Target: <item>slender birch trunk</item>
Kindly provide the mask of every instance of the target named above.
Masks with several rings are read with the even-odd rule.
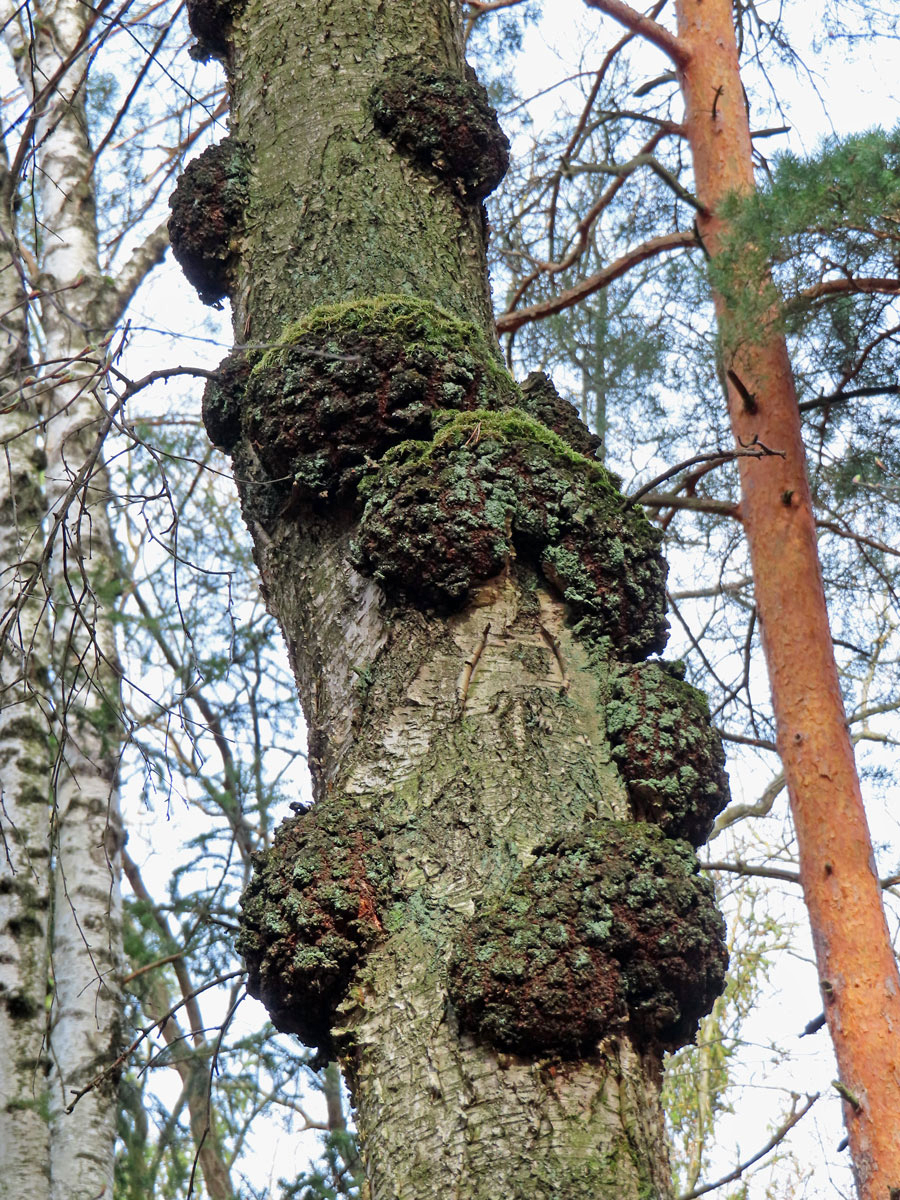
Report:
[[[635,799],[637,727],[662,694],[685,704],[681,726],[709,747],[709,722],[694,691],[645,658],[665,642],[657,537],[588,457],[595,444],[567,403],[540,393],[533,410],[569,441],[517,408],[532,403],[498,365],[485,268],[482,198],[502,174],[503,142],[463,62],[458,3],[349,0],[290,8],[270,0],[220,6],[195,0],[189,7],[201,50],[227,60],[233,101],[231,138],[190,164],[171,202],[173,250],[205,300],[231,295],[237,347],[203,401],[210,436],[231,451],[266,596],[284,632],[310,731],[309,759],[318,803],[310,814],[286,821],[246,895],[242,939],[252,990],[266,1001],[277,1025],[340,1057],[351,1086],[372,1200],[457,1196],[669,1198],[672,1188],[658,1094],[661,1050],[689,1038],[723,981],[722,929],[685,837],[697,844],[713,819],[705,810],[695,824]],[[700,769],[705,804],[723,802],[720,749],[710,749]],[[367,473],[369,502],[363,513],[357,483]],[[656,777],[679,771],[673,757]]]
[[[117,652],[110,618],[117,588],[107,510],[108,488],[97,440],[104,416],[101,369],[74,363],[81,352],[107,331],[96,327],[95,307],[100,283],[92,180],[93,164],[84,105],[90,26],[102,13],[70,0],[31,5],[29,25],[19,11],[4,30],[22,85],[33,106],[35,195],[42,233],[38,280],[41,353],[51,364],[73,363],[66,379],[42,393],[46,464],[46,526],[53,539],[48,576],[52,617],[53,720],[52,905],[49,1114],[51,1196],[56,1200],[111,1195],[116,1117],[115,1080],[87,1094],[70,1114],[67,1110],[72,1091],[89,1080],[118,1053],[121,1041],[121,992],[117,981],[121,959],[120,856],[122,834],[115,777],[122,743]]]
[[[12,214],[15,189],[4,144],[0,146],[0,410],[0,671],[0,1164],[0,1198],[46,1200],[49,1196],[49,1136],[47,1116],[47,1050],[48,932],[50,912],[50,854],[48,820],[50,758],[46,722],[49,640],[42,618],[42,595],[22,599],[42,544],[41,525],[45,509],[40,479],[42,464],[35,404],[29,403],[22,383],[29,373],[25,293],[14,253]]]
[[[900,1193],[900,982],[887,926],[835,662],[820,567],[800,417],[787,347],[774,313],[755,335],[746,334],[726,295],[713,290],[720,331],[732,428],[739,445],[758,440],[779,454],[755,460],[740,459],[741,517],[747,537],[777,726],[777,742],[788,787],[826,1017],[839,1064],[844,1113],[860,1196],[865,1200],[882,1200]],[[751,194],[754,183],[749,121],[729,0],[677,0],[678,37],[617,0],[586,0],[661,47],[675,62],[685,103],[685,125],[692,152],[696,193],[705,210],[697,222],[706,250],[714,259],[730,229],[720,210],[726,197]],[[760,295],[769,281],[758,280]]]

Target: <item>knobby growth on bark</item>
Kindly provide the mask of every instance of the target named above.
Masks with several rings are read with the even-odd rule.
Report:
[[[241,939],[252,991],[264,999],[277,1025],[340,1057],[353,1091],[373,1196],[428,1196],[463,1183],[472,1195],[671,1195],[657,1093],[661,1052],[689,1040],[722,986],[726,959],[722,925],[694,854],[728,797],[721,749],[702,698],[672,665],[645,661],[665,647],[664,573],[658,534],[591,454],[597,442],[544,378],[519,386],[500,365],[489,319],[482,200],[506,167],[506,142],[462,56],[460,27],[445,4],[364,6],[347,1],[314,30],[275,4],[190,5],[195,34],[224,58],[230,75],[235,174],[218,148],[183,177],[173,202],[172,248],[204,300],[231,296],[237,343],[203,398],[209,436],[230,452],[266,595],[284,633],[308,721],[316,806],[284,823],[245,895]]]

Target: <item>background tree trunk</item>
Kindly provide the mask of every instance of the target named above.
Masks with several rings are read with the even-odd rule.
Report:
[[[26,598],[29,568],[40,553],[44,498],[39,480],[44,458],[39,449],[35,404],[14,401],[29,373],[25,291],[15,264],[10,218],[15,189],[4,147],[0,151],[0,310],[3,316],[0,356],[0,390],[3,396],[0,432],[4,461],[0,476],[0,923],[0,1157],[0,1197],[46,1200],[49,1195],[49,1139],[47,1117],[46,997],[48,986],[48,941],[50,906],[50,850],[47,838],[50,758],[46,728],[41,711],[48,703],[49,636],[42,618],[42,598],[37,592]]]
[[[791,363],[774,302],[750,321],[739,312],[736,290],[729,296],[725,280],[713,280],[713,295],[719,326],[732,430],[741,447],[759,442],[776,453],[758,460],[740,459],[741,517],[747,538],[782,758],[799,850],[801,877],[813,934],[826,1017],[838,1059],[845,1118],[861,1197],[883,1197],[900,1188],[900,1053],[895,1032],[900,1026],[900,980],[887,926],[836,667],[817,550],[815,521]],[[722,207],[729,197],[747,196],[755,189],[747,98],[741,83],[731,4],[726,0],[677,0],[678,36],[617,0],[586,0],[664,50],[675,63],[685,103],[685,127],[692,151],[696,196],[703,207],[697,218],[698,232],[713,263],[726,246],[730,228]],[[746,288],[763,299],[772,281],[766,277],[747,279]]]
[[[101,288],[85,98],[90,28],[100,14],[70,0],[41,4],[39,13],[9,13],[4,28],[21,84],[33,107],[37,212],[45,234],[39,247],[41,351],[46,362],[70,365],[41,390],[41,414],[46,430],[46,529],[52,545],[42,576],[51,586],[54,757],[52,761],[52,823],[53,887],[50,962],[53,996],[47,1033],[50,1064],[49,1111],[51,1195],[60,1200],[111,1194],[117,1106],[116,1079],[108,1080],[83,1098],[72,1113],[66,1112],[73,1092],[115,1059],[122,1041],[120,863],[122,836],[116,780],[123,739],[118,662],[110,613],[119,589],[106,504],[109,492],[99,447],[108,425],[101,392],[103,373],[85,347],[101,342],[106,329],[97,329],[95,307]]]

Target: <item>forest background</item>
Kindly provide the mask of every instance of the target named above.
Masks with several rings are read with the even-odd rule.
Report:
[[[336,1073],[298,1066],[298,1046],[274,1034],[243,989],[232,947],[236,905],[252,856],[295,800],[307,794],[301,717],[278,633],[262,604],[224,458],[209,447],[198,415],[200,385],[231,342],[164,255],[166,200],[182,163],[224,133],[222,81],[215,64],[190,60],[191,35],[178,5],[98,7],[84,67],[101,262],[123,320],[110,342],[57,350],[33,276],[26,293],[33,344],[23,407],[6,387],[5,420],[26,420],[2,433],[10,462],[61,387],[103,405],[107,477],[87,477],[110,504],[112,569],[79,592],[44,570],[48,597],[32,625],[79,644],[87,630],[101,648],[80,683],[58,670],[55,696],[34,676],[30,691],[58,748],[84,688],[111,703],[108,668],[118,653],[125,707],[91,723],[118,766],[126,832],[124,902],[126,1028],[146,1032],[125,1062],[118,1097],[117,1195],[356,1195],[355,1154]],[[667,534],[673,653],[685,657],[690,679],[705,690],[728,747],[734,803],[722,816],[707,858],[729,921],[730,985],[691,1047],[668,1062],[667,1107],[683,1195],[727,1174],[773,1140],[772,1150],[710,1195],[851,1194],[831,1053],[824,1032],[798,1037],[822,1009],[797,884],[792,834],[779,771],[745,550],[729,510],[737,498],[734,462],[708,461],[672,468],[727,446],[703,256],[690,242],[690,169],[666,132],[679,104],[663,58],[636,45],[616,59],[584,113],[602,59],[621,31],[573,0],[544,13],[536,0],[470,6],[470,59],[489,86],[513,145],[513,170],[490,202],[494,297],[498,315],[538,304],[545,314],[501,340],[517,377],[545,368],[603,437],[603,458],[652,509]],[[898,326],[895,303],[900,150],[892,137],[824,142],[893,123],[897,108],[891,60],[896,48],[890,12],[843,5],[835,9],[748,3],[737,8],[760,180],[770,203],[754,218],[775,263],[800,386],[836,647],[883,878],[898,874],[896,819],[890,805],[897,723],[896,481],[900,464],[892,433]],[[22,28],[37,46],[41,34],[28,5],[6,11],[6,186],[17,195],[19,249],[39,260],[49,232],[20,215],[34,209],[42,137],[29,127],[34,97],[22,82]],[[559,304],[573,286],[676,227],[688,235],[570,306]],[[3,576],[6,635],[20,633],[33,547]],[[111,610],[115,651],[84,612],[91,591]],[[828,189],[838,189],[843,223],[808,218]],[[878,278],[879,289],[855,288],[814,293],[823,282]],[[174,378],[143,383],[160,369]]]

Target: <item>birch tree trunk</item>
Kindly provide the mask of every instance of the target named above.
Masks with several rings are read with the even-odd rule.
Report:
[[[699,696],[669,668],[642,660],[664,646],[663,573],[656,534],[590,457],[597,442],[549,387],[522,393],[500,366],[492,338],[481,201],[505,169],[506,147],[484,96],[463,64],[457,3],[343,2],[287,8],[270,0],[222,4],[196,0],[189,8],[200,51],[226,59],[233,101],[231,137],[190,164],[172,200],[172,248],[206,301],[232,296],[237,346],[203,399],[212,440],[231,451],[266,597],[282,626],[310,730],[309,758],[318,803],[309,814],[286,821],[245,897],[242,940],[253,991],[265,1000],[277,1025],[340,1057],[351,1085],[372,1197],[669,1197],[672,1189],[658,1096],[661,1051],[689,1039],[723,983],[723,931],[693,854],[726,796],[721,754]]]
[[[85,95],[89,48],[105,5],[91,9],[72,0],[60,0],[5,12],[4,35],[29,101],[36,209],[41,228],[40,257],[29,284],[40,297],[35,313],[40,355],[51,370],[40,392],[46,475],[45,510],[32,516],[36,526],[42,519],[50,544],[40,578],[48,584],[47,612],[52,614],[52,688],[47,709],[55,743],[55,756],[47,759],[48,731],[44,729],[43,784],[52,783],[52,814],[35,808],[37,822],[43,821],[43,862],[53,856],[50,974],[41,991],[41,1018],[45,990],[52,992],[45,1051],[49,1058],[49,1153],[51,1196],[59,1200],[112,1194],[117,1087],[109,1082],[87,1094],[69,1114],[70,1095],[116,1057],[121,1043],[121,996],[117,979],[121,961],[120,853],[123,842],[115,777],[123,739],[119,699],[119,667],[110,617],[117,590],[100,439],[108,426],[104,405],[102,338],[130,289],[101,288],[93,194],[93,157],[87,134]],[[41,1195],[23,1178],[7,1177],[10,1197]]]
[[[24,286],[16,267],[11,219],[15,187],[4,145],[0,149],[0,337],[0,441],[3,457],[0,473],[0,1098],[0,1198],[27,1197],[44,1200],[49,1196],[49,1144],[47,1116],[46,998],[48,983],[48,934],[50,903],[50,857],[48,819],[50,759],[46,727],[40,710],[47,704],[49,644],[39,593],[25,598],[30,571],[40,553],[44,499],[39,482],[43,459],[39,449],[35,406],[26,401],[22,383],[29,373]]]

